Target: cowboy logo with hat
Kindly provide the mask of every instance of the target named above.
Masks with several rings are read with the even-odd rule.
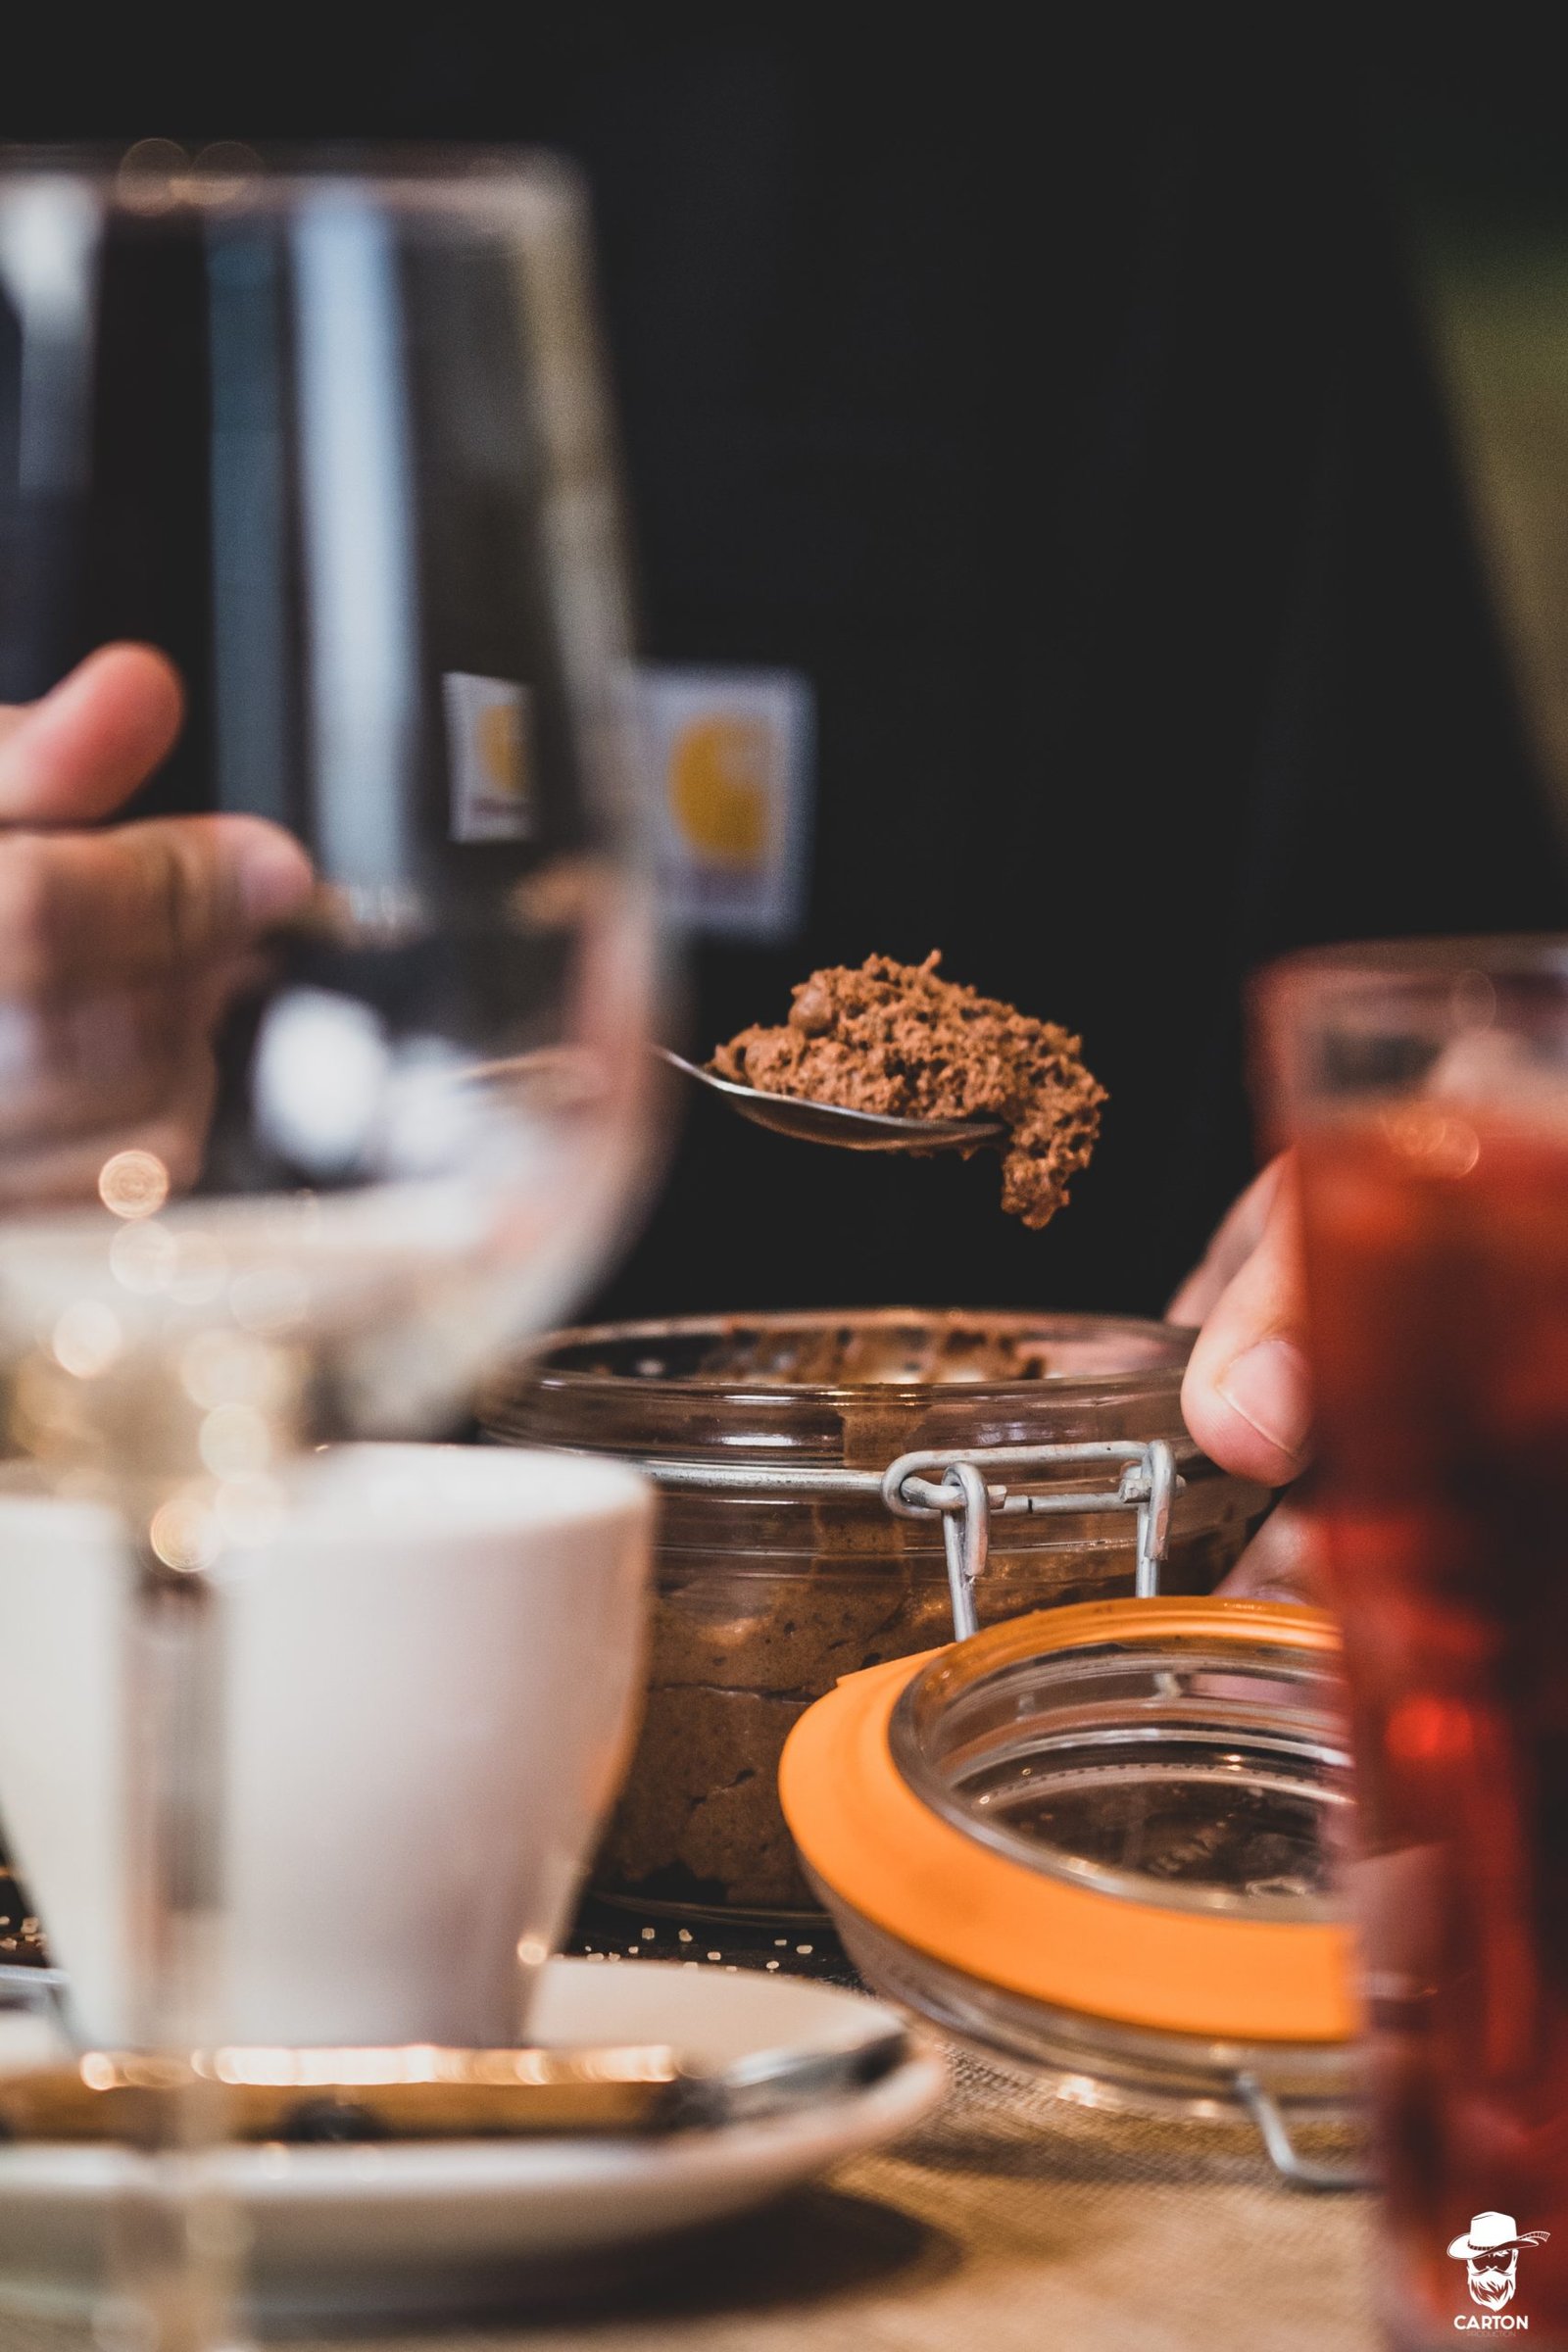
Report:
[[[1513,2216],[1491,2210],[1474,2216],[1468,2232],[1455,2237],[1446,2247],[1449,2257],[1466,2261],[1469,2291],[1473,2302],[1490,2312],[1499,2312],[1511,2301],[1515,2293],[1518,2255],[1521,2247],[1543,2243],[1550,2233],[1541,2230],[1519,2232]]]

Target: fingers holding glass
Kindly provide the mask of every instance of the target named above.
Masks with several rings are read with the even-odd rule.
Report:
[[[312,886],[310,859],[287,833],[255,817],[218,816],[153,820],[97,830],[78,829],[118,808],[169,753],[180,725],[183,693],[172,665],[150,647],[111,646],[93,656],[37,704],[0,713],[0,817],[30,829],[0,832],[0,1203],[8,1207],[91,1198],[105,1159],[131,1148],[157,1156],[176,1191],[197,1180],[215,1094],[214,1036],[268,931],[302,905]]]

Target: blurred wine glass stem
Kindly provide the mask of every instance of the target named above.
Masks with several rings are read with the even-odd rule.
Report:
[[[133,1600],[128,1620],[126,1796],[129,1992],[132,2043],[142,2051],[175,2056],[213,2047],[221,1916],[222,1743],[216,1706],[222,1688],[217,1595],[205,1573],[172,1570],[151,1547],[136,1514],[128,1529]],[[211,2157],[222,2138],[218,2085],[178,2075],[169,2085],[152,2081],[141,2100],[125,2191],[116,2218],[112,2287],[135,2314],[148,2352],[211,2352],[235,2340],[230,2316],[239,2248],[237,2216],[220,2192]]]
[[[216,1570],[245,1493],[297,1447],[306,1381],[294,1351],[214,1327],[160,1349],[134,1350],[91,1381],[53,1368],[72,1384],[72,1453],[94,1464],[94,1482],[122,1516],[128,1586],[122,1810],[125,1842],[127,2039],[150,2063],[111,2234],[108,2308],[100,2337],[144,2352],[225,2352],[240,2341],[232,2317],[245,2247],[244,2224],[214,2161],[225,2138],[221,2086],[182,2063],[162,2071],[157,2059],[184,2060],[221,2043],[225,1914],[222,1600]],[[221,1476],[251,1464],[251,1479]]]

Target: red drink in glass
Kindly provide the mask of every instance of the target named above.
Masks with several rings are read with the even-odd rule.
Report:
[[[1404,2351],[1505,2333],[1568,2349],[1568,940],[1428,943],[1305,956],[1266,976],[1259,1001],[1268,1108],[1298,1149],[1318,1446],[1312,1494],[1344,1632],[1358,1785],[1357,1894],[1373,2074],[1388,2201],[1377,2281],[1392,2340]]]
[[[1392,2233],[1385,2284],[1396,2340],[1417,2345],[1481,2331],[1568,2343],[1568,1126],[1523,1124],[1494,1108],[1417,1100],[1307,1136],[1302,1149],[1303,1201],[1320,1436],[1318,1504],[1346,1639],[1359,1773],[1361,1916]],[[1511,2218],[1525,2242],[1496,2257],[1448,2253],[1483,2214]]]

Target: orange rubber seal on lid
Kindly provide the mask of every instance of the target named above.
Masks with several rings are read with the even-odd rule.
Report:
[[[973,1978],[1054,2006],[1141,2027],[1224,2039],[1336,2043],[1357,2031],[1349,1930],[1331,1922],[1263,1920],[1165,1908],[1067,1883],[989,1848],[934,1813],[904,1781],[889,1750],[889,1722],[902,1691],[939,1650],[850,1675],[807,1711],[786,1741],[778,1771],[782,1810],[806,1865],[836,1898],[898,1941]],[[1120,1639],[1189,1637],[1239,1644],[1277,1643],[1329,1654],[1339,1647],[1333,1621],[1321,1611],[1264,1603],[1152,1599],[1086,1603],[1041,1612],[989,1630],[961,1646],[971,1660],[983,1643],[997,1667],[1054,1650]]]

